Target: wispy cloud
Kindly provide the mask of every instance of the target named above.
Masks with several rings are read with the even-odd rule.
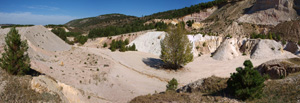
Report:
[[[42,5],[36,5],[34,6],[27,6],[27,8],[32,9],[46,10],[55,11],[60,9],[61,8],[48,6]]]
[[[41,15],[33,14],[30,12],[12,13],[10,13],[0,12],[0,24],[33,24],[37,25],[54,24],[63,24],[71,20],[76,19],[76,17],[69,16],[63,15]]]

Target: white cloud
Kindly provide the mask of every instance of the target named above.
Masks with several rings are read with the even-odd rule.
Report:
[[[76,19],[76,17],[69,16],[63,15],[41,15],[33,14],[29,12],[13,13],[8,13],[0,12],[0,24],[32,24],[37,25],[54,24],[63,24],[71,20]]]
[[[61,8],[48,6],[42,5],[37,5],[35,6],[27,6],[27,8],[33,9],[37,9],[42,10],[40,9],[44,10],[48,10],[53,11],[58,10]]]

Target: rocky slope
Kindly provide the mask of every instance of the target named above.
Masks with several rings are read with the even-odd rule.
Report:
[[[294,1],[297,1],[295,0],[258,0],[254,3],[253,7],[251,7],[249,11],[247,11],[245,15],[244,15],[237,20],[240,22],[245,22],[254,24],[265,25],[276,25],[280,23],[281,22],[293,20],[297,18],[298,16],[296,9],[294,9]]]
[[[292,20],[294,21],[289,21],[281,23],[276,26],[269,31],[276,34],[279,34],[282,38],[284,40],[289,41],[298,42],[300,37],[300,20]]]

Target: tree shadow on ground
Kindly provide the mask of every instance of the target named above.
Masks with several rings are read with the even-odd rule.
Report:
[[[157,69],[163,68],[164,64],[164,63],[161,59],[151,58],[143,58],[143,60],[142,60],[146,65],[151,67]]]

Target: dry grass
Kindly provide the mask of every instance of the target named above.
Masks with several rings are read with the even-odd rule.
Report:
[[[231,99],[223,96],[226,95],[226,91],[224,91],[227,86],[226,83],[227,79],[225,78],[221,78],[212,76],[203,80],[203,82],[202,86],[198,87],[194,90],[192,90],[192,93],[183,93],[169,92],[150,95],[140,96],[137,97],[132,100],[131,103],[163,103],[168,102],[189,103],[210,102],[238,102],[237,100]],[[266,86],[264,87],[263,94],[264,94],[262,98],[258,99],[250,100],[245,101],[245,102],[256,103],[293,103],[300,102],[300,72],[296,73],[294,73],[289,75],[289,76],[284,79],[265,81]]]
[[[292,59],[288,59],[288,61],[293,63],[297,65],[300,65],[300,58],[290,58]]]
[[[192,93],[179,93],[170,91],[157,94],[141,96],[139,96],[133,99],[130,103],[163,103],[168,102],[187,103],[193,103],[212,102],[238,102],[235,100],[220,96],[213,96],[210,94],[214,94],[217,92],[221,91],[227,87],[226,83],[227,79],[226,78],[222,78],[213,76],[203,80],[203,82],[202,86],[191,90]]]
[[[256,99],[252,101],[246,101],[248,102],[255,103],[259,102],[282,103],[293,103],[300,102],[300,72],[297,73],[293,74],[292,74],[287,77],[288,78],[278,80],[274,80],[266,82],[266,86],[263,91],[264,95],[261,99]]]
[[[4,82],[6,82],[6,84],[4,87],[4,91],[0,93],[0,103],[27,103],[46,102],[57,103],[61,102],[61,101],[58,95],[54,95],[47,93],[41,93],[43,94],[38,93],[31,89],[30,84],[31,79],[32,81],[32,77],[28,75],[24,76],[19,76],[11,75],[0,69],[0,76],[1,76],[0,80],[0,84]]]

